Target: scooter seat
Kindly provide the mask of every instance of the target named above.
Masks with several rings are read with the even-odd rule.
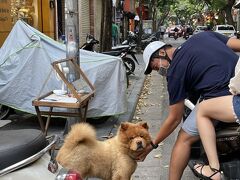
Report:
[[[216,134],[217,138],[226,137],[236,136],[240,136],[240,131],[238,131],[238,127],[231,127],[233,128],[228,128],[217,131]]]
[[[225,137],[236,136],[240,136],[240,132],[239,125],[236,123],[229,123],[219,122],[217,126],[216,127],[216,134],[217,138]]]
[[[128,48],[130,46],[128,45],[121,45],[117,46],[113,46],[112,49],[113,51],[117,51]]]
[[[0,133],[0,170],[1,170],[12,165],[25,159],[35,154],[41,150],[47,145],[47,141],[42,131],[35,129],[21,129],[19,130],[1,130]]]
[[[102,54],[110,55],[113,56],[117,56],[121,55],[121,51],[108,51],[106,52],[102,52]]]

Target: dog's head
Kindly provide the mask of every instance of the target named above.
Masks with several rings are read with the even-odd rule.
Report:
[[[137,124],[133,123],[126,122],[122,123],[121,122],[118,133],[119,140],[125,145],[132,151],[141,151],[145,149],[150,143],[151,142],[151,138],[149,133],[148,130],[148,126],[146,122],[136,123]]]

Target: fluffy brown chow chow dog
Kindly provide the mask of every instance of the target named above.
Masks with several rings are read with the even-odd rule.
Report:
[[[57,155],[57,160],[63,167],[74,170],[78,171],[83,178],[88,177],[95,177],[100,178],[104,180],[130,180],[131,176],[136,169],[137,163],[135,159],[138,153],[144,150],[151,142],[151,138],[148,131],[148,127],[147,123],[139,123],[135,124],[133,123],[125,122],[120,125],[118,130],[117,135],[110,139],[103,141],[98,141],[96,138],[96,133],[93,127],[86,123],[80,123],[73,125],[71,130],[67,136],[63,145],[59,151]]]

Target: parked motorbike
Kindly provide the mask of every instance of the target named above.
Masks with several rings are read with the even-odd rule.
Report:
[[[99,44],[99,41],[95,40],[97,39],[91,38],[91,35],[88,35],[86,39],[86,41],[82,46],[81,48],[86,50],[93,51],[94,51],[95,47],[94,49],[94,45]],[[14,111],[14,109],[8,106],[6,106],[2,104],[0,104],[0,120],[5,119],[7,119],[11,113],[12,114]]]
[[[135,33],[131,31],[129,31],[127,32],[127,36],[126,41],[125,39],[122,43],[122,45],[137,44],[138,39],[138,35]]]
[[[95,37],[89,34],[87,34],[86,38],[86,42],[79,48],[82,49],[90,51],[94,51],[93,52],[95,51],[95,46],[100,43],[99,42],[99,41],[94,38]]]
[[[235,180],[240,179],[240,155],[239,157],[240,149],[240,128],[238,124],[236,123],[227,123],[219,122],[216,127],[217,148],[219,157],[221,170],[223,171],[225,178],[225,180]],[[205,164],[207,164],[208,163],[207,158],[200,140],[199,141],[193,144],[191,150],[190,160],[188,164],[188,165],[192,171],[194,169],[194,165],[198,162]],[[183,119],[186,119],[195,106],[196,102],[196,98],[191,101],[187,99],[186,101],[185,99],[185,111]]]
[[[13,110],[13,109],[7,106],[0,104],[0,120],[5,119],[10,115]]]
[[[114,51],[101,52],[104,54],[110,55],[113,56],[117,56],[121,57],[123,61],[126,68],[127,77],[128,76],[132,74],[134,74],[135,68],[135,64],[133,60],[131,58],[127,57],[127,54],[130,54],[130,51],[132,51],[132,49],[136,47],[129,45],[129,46],[123,49],[118,50]],[[138,62],[135,56],[134,56],[136,60],[137,64]]]
[[[144,50],[146,46],[150,43],[159,39],[160,38],[156,36],[159,34],[156,33],[152,33],[154,34],[143,34],[141,38],[141,49]],[[130,45],[135,44],[135,46],[138,42],[138,34],[135,33],[131,31],[128,31],[127,35],[127,39],[122,42],[122,45]]]
[[[183,38],[187,40],[189,37],[189,33],[188,32],[184,32],[183,37]]]
[[[129,75],[134,74],[135,69],[135,65],[134,60],[138,65],[139,63],[135,55],[135,50],[134,50],[136,46],[137,45],[133,44],[131,45],[121,46],[117,46],[113,47],[112,51],[102,52],[101,53],[113,56],[117,56],[121,57],[126,68],[127,80]],[[94,51],[94,45],[98,44],[100,42],[94,38],[95,37],[87,33],[86,41],[87,42],[82,45],[84,46],[81,46],[81,49],[89,50],[90,51]],[[131,55],[133,58],[134,59],[127,57],[127,55]]]
[[[141,46],[142,50],[144,50],[148,44],[154,41],[156,41],[160,39],[156,37],[156,33],[152,33],[154,34],[151,34],[148,38],[144,39],[141,40]]]
[[[177,40],[178,36],[178,32],[175,32],[174,35],[174,39]]]
[[[135,47],[136,49],[136,44],[129,44],[131,45],[126,44],[128,45],[116,46],[112,47],[112,51],[102,52],[100,53],[107,54],[114,56],[120,56],[120,54],[124,61],[125,61],[130,64],[129,65],[130,71],[130,72],[132,72],[127,74],[131,74],[134,72],[135,68],[134,60],[139,66],[139,63],[135,55],[136,54]],[[86,42],[79,48],[90,51],[94,51],[94,46],[97,44],[99,44],[99,41],[94,38],[95,37],[87,33]],[[129,55],[133,58],[133,60],[130,58],[126,56]],[[123,55],[121,55],[123,53],[125,54]]]
[[[139,65],[139,63],[135,55],[136,54],[135,47],[136,49],[136,44],[132,44],[130,45],[126,45],[116,46],[112,47],[112,51],[119,51],[125,49],[125,50],[128,49],[127,54],[125,55],[130,55],[137,64]],[[133,71],[134,73],[135,68]]]
[[[59,142],[59,138],[57,135],[53,135],[45,137],[42,131],[35,129],[17,129],[12,130],[0,130],[0,145],[0,179],[4,180],[19,179],[33,180],[51,179],[55,179],[63,180],[64,178],[59,177],[65,177],[65,179],[82,180],[79,174],[73,171],[64,169],[56,162],[55,157],[55,149]]]

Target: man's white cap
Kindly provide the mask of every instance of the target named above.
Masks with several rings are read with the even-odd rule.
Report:
[[[143,55],[143,59],[146,65],[145,67],[145,71],[144,74],[150,74],[152,70],[152,69],[149,65],[150,59],[153,53],[160,49],[161,48],[166,45],[166,43],[159,41],[156,41],[152,42],[146,46],[146,48],[144,50]]]
[[[139,21],[140,19],[138,15],[137,14],[134,18],[134,20]]]

